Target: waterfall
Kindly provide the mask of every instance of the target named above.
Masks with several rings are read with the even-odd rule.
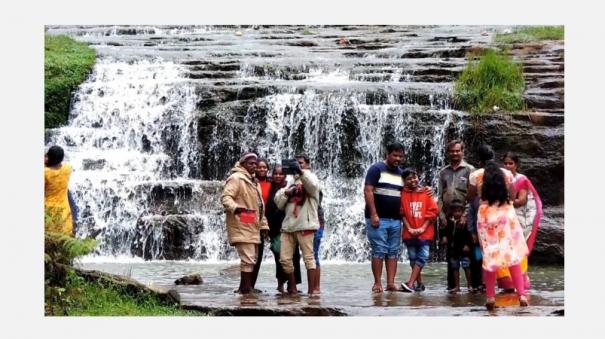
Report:
[[[210,262],[235,259],[237,255],[227,240],[220,197],[222,182],[243,150],[254,150],[274,164],[304,151],[310,158],[312,167],[321,181],[327,223],[321,250],[322,259],[335,261],[364,262],[369,259],[369,247],[365,234],[363,187],[365,172],[371,164],[383,159],[386,144],[394,140],[403,143],[406,149],[406,165],[418,168],[423,183],[437,189],[437,172],[445,163],[445,143],[450,137],[462,137],[464,113],[450,109],[451,83],[418,81],[417,62],[397,57],[397,50],[349,55],[350,49],[334,50],[330,26],[317,47],[328,51],[328,57],[318,57],[291,43],[285,36],[296,34],[281,27],[246,31],[240,39],[227,27],[139,27],[102,26],[98,27],[50,27],[49,34],[67,33],[94,46],[100,55],[91,75],[74,93],[68,126],[47,132],[47,145],[58,144],[65,148],[67,160],[74,168],[70,184],[80,211],[77,230],[77,237],[94,236],[102,242],[95,255],[133,256],[148,259],[192,259]],[[483,39],[477,31],[473,37]]]

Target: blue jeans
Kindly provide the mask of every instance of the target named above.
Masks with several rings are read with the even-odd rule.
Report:
[[[430,245],[418,245],[420,246],[412,245],[407,245],[407,252],[410,265],[413,268],[415,265],[420,267],[424,267],[428,260]]]
[[[319,267],[320,265],[319,249],[320,249],[321,238],[323,237],[324,228],[319,228],[319,229],[315,231],[313,243],[313,247],[314,257],[316,262],[316,266]]]
[[[366,230],[368,239],[370,243],[373,258],[383,259],[386,257],[390,259],[398,259],[400,254],[401,236],[401,221],[396,219],[380,218],[379,221],[379,227],[375,228],[371,225],[370,219],[366,217]]]

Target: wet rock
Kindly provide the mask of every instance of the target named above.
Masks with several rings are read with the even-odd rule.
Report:
[[[544,214],[536,236],[536,241],[529,259],[530,264],[539,264],[564,265],[564,212],[562,206],[557,208],[548,208],[544,209]]]
[[[106,159],[84,159],[82,162],[83,169],[86,170],[98,170],[103,169],[106,163]]]
[[[285,44],[291,46],[306,47],[314,47],[319,45],[317,43],[313,41],[303,40],[304,41],[288,42]]]
[[[199,285],[203,283],[203,280],[200,274],[196,273],[197,274],[192,274],[176,279],[174,283],[177,285]]]
[[[144,217],[138,220],[137,225],[135,229],[134,240],[131,245],[131,253],[147,260],[155,259],[176,260],[191,258],[195,252],[195,247],[197,236],[203,232],[203,220],[199,217],[187,215],[167,215],[165,216],[158,215]]]
[[[471,39],[460,38],[456,36],[437,36],[427,40],[430,41],[437,41],[456,42],[467,42]]]
[[[251,307],[241,306],[243,307],[217,307],[209,306],[185,305],[181,308],[191,310],[196,310],[218,316],[346,316],[347,314],[341,309],[333,307],[324,307],[314,306],[283,308]]]
[[[498,161],[506,151],[512,151],[518,154],[520,161],[520,172],[528,176],[538,191],[545,205],[557,206],[564,204],[564,132],[563,117],[553,115],[521,113],[517,114],[504,113],[470,117],[467,121],[468,126],[464,139],[467,146],[466,157],[471,164],[478,164],[474,151],[481,143],[486,143],[493,147]]]

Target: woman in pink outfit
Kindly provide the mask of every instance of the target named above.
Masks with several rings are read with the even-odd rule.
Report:
[[[533,248],[542,214],[542,203],[537,191],[529,179],[525,175],[518,173],[519,157],[511,152],[506,152],[502,159],[505,168],[511,171],[513,175],[513,189],[515,192],[515,197],[513,204],[524,234],[529,252],[528,256],[530,255]],[[514,288],[509,272],[505,268],[497,272],[498,287],[506,290],[510,290]],[[521,262],[521,269],[523,274],[525,290],[530,288],[530,281],[527,274],[528,268],[527,257]]]

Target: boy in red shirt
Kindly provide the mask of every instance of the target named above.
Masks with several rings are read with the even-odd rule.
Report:
[[[420,286],[420,278],[421,270],[428,261],[430,245],[434,237],[434,223],[439,213],[439,209],[429,190],[420,187],[417,171],[411,168],[406,168],[402,174],[404,185],[401,194],[401,205],[400,210],[402,217],[403,228],[402,235],[404,243],[406,244],[409,262],[412,269],[409,280],[400,284],[404,292],[414,292],[414,282],[418,281]]]

